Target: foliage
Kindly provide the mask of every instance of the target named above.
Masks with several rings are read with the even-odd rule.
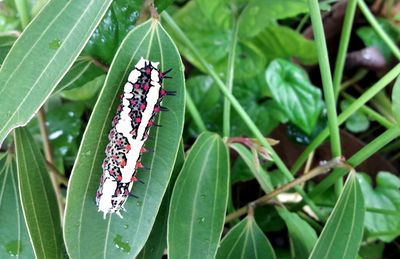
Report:
[[[16,256],[26,258],[160,258],[166,253],[169,258],[354,258],[380,258],[392,253],[393,245],[400,234],[400,180],[394,168],[399,168],[400,106],[400,52],[396,44],[400,42],[399,14],[371,12],[363,0],[349,0],[346,11],[333,1],[301,0],[134,0],[49,1],[45,0],[5,0],[0,2],[0,143],[0,231],[1,258]],[[170,111],[160,113],[156,123],[163,126],[152,129],[142,161],[145,168],[137,174],[142,183],[135,183],[132,192],[135,197],[128,198],[122,218],[109,214],[104,221],[94,202],[109,132],[127,76],[141,56],[160,63],[162,72],[172,68],[164,84],[165,89],[176,91],[176,96],[164,98],[162,105]],[[385,67],[378,71],[352,64],[351,57],[371,46],[385,59]],[[321,18],[322,13],[333,19],[343,19],[343,27],[331,26],[330,19]],[[357,5],[366,19],[353,23]],[[396,1],[386,1],[387,10],[398,10]],[[328,137],[327,145],[321,146]]]

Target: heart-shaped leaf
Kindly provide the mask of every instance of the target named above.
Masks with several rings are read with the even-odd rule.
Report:
[[[150,20],[130,32],[122,43],[113,61],[104,86],[96,104],[83,137],[77,159],[73,169],[69,184],[66,207],[64,233],[68,254],[74,258],[134,258],[141,250],[149,236],[172,172],[183,128],[185,95],[184,88],[183,66],[178,51],[168,35],[156,20]],[[159,114],[158,121],[163,127],[152,129],[149,136],[155,140],[148,140],[145,147],[155,151],[143,154],[142,163],[152,169],[148,172],[139,172],[138,176],[145,184],[136,183],[133,188],[133,192],[139,199],[129,198],[125,205],[127,211],[122,219],[115,215],[110,215],[104,221],[102,214],[98,213],[95,203],[95,197],[102,171],[102,162],[105,156],[104,151],[108,141],[107,136],[111,127],[111,122],[120,101],[119,97],[129,74],[141,57],[154,61],[159,61],[161,71],[173,68],[169,74],[172,78],[165,81],[165,88],[176,90],[176,97],[165,97],[162,104],[171,111]]]

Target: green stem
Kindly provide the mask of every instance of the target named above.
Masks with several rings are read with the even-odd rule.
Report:
[[[393,122],[395,122],[395,119],[392,112],[392,105],[391,101],[385,92],[380,92],[374,97],[372,101],[372,105],[385,117]]]
[[[15,5],[17,9],[21,23],[22,30],[24,30],[29,23],[30,22],[29,5],[28,1],[26,0],[15,0]]]
[[[368,7],[363,0],[357,0],[359,8],[365,17],[377,33],[388,46],[389,48],[395,56],[396,58],[400,60],[400,51],[396,44],[387,34],[382,28],[379,24],[377,20],[374,16],[370,11]]]
[[[347,3],[346,13],[345,14],[339,46],[335,67],[333,79],[333,86],[335,94],[336,100],[337,100],[340,90],[340,84],[342,79],[346,56],[350,38],[352,26],[356,9],[356,0],[349,0]]]
[[[351,158],[346,161],[354,167],[358,166],[360,164],[378,151],[390,142],[400,136],[400,128],[396,126],[387,130],[382,134],[378,137],[365,146],[355,154]],[[309,193],[310,197],[315,197],[322,193],[326,190],[338,179],[342,177],[347,174],[348,170],[341,169],[339,170],[335,170],[327,177],[320,183]]]
[[[227,97],[233,107],[242,119],[258,140],[267,150],[271,156],[273,160],[279,169],[286,177],[290,182],[294,179],[292,175],[286,166],[278,155],[266,140],[264,136],[234,96],[230,93],[225,85],[219,77],[215,71],[205,60],[185,34],[178,26],[170,16],[165,12],[163,12],[162,15],[164,19],[175,32],[180,41],[185,44],[187,48],[191,51],[193,55],[201,64],[205,68],[208,73],[214,80],[220,89],[223,94]],[[303,198],[304,200],[316,214],[320,219],[323,219],[323,215],[315,205],[314,203],[299,186],[296,186],[295,189]]]
[[[372,86],[362,95],[344,111],[338,116],[338,122],[340,126],[343,123],[355,112],[360,108],[367,102],[383,89],[393,80],[400,74],[400,64],[397,64],[396,66],[377,82]],[[302,164],[306,161],[309,154],[317,148],[329,135],[329,131],[326,127],[307,147],[299,157],[291,169],[291,172],[294,174],[301,168]]]
[[[318,3],[318,0],[308,0],[313,31],[315,39],[317,50],[322,81],[325,100],[327,108],[328,124],[329,129],[330,133],[331,151],[333,157],[337,157],[341,156],[341,147],[339,131],[339,127],[337,119],[336,105],[336,101],[333,86],[328,54],[324,32],[320,11]],[[341,192],[343,185],[342,181],[338,181],[336,188],[336,193],[338,197]]]
[[[234,77],[235,63],[236,49],[238,38],[238,27],[239,22],[237,20],[234,25],[233,32],[233,36],[229,54],[228,59],[227,78],[226,82],[226,86],[229,92],[232,93]],[[229,137],[230,135],[230,112],[231,108],[229,100],[225,97],[224,101],[223,120],[223,133],[224,137]]]
[[[202,119],[200,114],[187,90],[186,93],[186,105],[190,114],[194,121],[194,122],[198,128],[201,132],[207,131],[207,129]]]
[[[383,116],[367,106],[362,106],[360,109],[369,117],[373,120],[378,122],[380,124],[386,128],[390,128],[395,125],[394,124]],[[348,94],[344,92],[340,93],[342,94],[344,98],[352,102],[356,101],[356,99]]]
[[[354,76],[350,79],[342,83],[340,87],[340,91],[344,91],[346,89],[350,86],[353,85],[359,81],[367,75],[368,71],[363,69],[358,71],[357,71]]]

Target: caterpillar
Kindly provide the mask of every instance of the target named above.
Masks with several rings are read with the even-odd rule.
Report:
[[[128,81],[124,86],[124,91],[120,98],[121,100],[115,116],[112,121],[112,127],[108,135],[109,142],[105,150],[106,156],[102,165],[103,173],[100,179],[100,184],[96,194],[96,203],[98,210],[104,213],[104,219],[108,213],[115,213],[122,218],[120,210],[126,211],[124,205],[130,195],[134,183],[139,181],[136,176],[138,169],[144,168],[141,162],[142,153],[146,152],[145,143],[149,134],[150,128],[154,126],[161,126],[154,123],[157,112],[169,110],[161,105],[164,96],[169,95],[175,95],[175,91],[167,91],[162,87],[164,78],[172,78],[166,75],[171,69],[165,72],[160,72],[158,69],[159,62],[152,62],[142,57],[135,66],[128,76]]]

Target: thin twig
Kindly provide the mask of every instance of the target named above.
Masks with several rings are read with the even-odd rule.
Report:
[[[53,164],[46,160],[46,165],[51,172],[57,177],[59,183],[61,183],[66,186],[68,186],[68,178],[61,174],[57,168]]]
[[[335,158],[327,162],[325,162],[319,166],[315,168],[303,175],[284,185],[265,195],[250,203],[253,207],[257,207],[265,205],[269,203],[271,199],[282,193],[291,189],[296,186],[309,180],[319,175],[324,174],[328,172],[334,168],[345,168],[352,169],[352,167],[346,163],[342,157],[338,158]],[[228,223],[237,218],[246,214],[249,206],[245,206],[241,208],[226,216],[225,223]]]
[[[92,57],[91,56],[90,60],[93,64],[101,69],[105,72],[107,73],[109,70],[109,66],[100,62],[100,61]]]
[[[54,165],[54,160],[52,155],[52,151],[48,136],[48,131],[46,125],[46,119],[44,109],[42,106],[37,113],[38,122],[42,138],[44,151],[45,155],[46,161],[51,164]],[[54,173],[50,173],[50,178],[56,195],[60,213],[61,221],[63,220],[64,204],[62,203],[62,199],[61,192],[58,179]]]

